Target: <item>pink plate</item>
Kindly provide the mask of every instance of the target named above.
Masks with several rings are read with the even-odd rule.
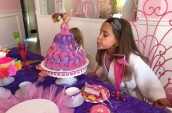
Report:
[[[92,103],[100,103],[104,101],[105,101],[100,93],[100,96],[92,95],[85,92],[84,93],[84,89],[83,91],[84,86],[81,91],[83,96],[85,99],[85,101]],[[110,93],[108,89],[100,85],[93,85],[92,86],[96,88],[94,89],[103,90],[104,90],[106,95],[107,99],[110,97]],[[93,99],[90,98],[95,98]]]

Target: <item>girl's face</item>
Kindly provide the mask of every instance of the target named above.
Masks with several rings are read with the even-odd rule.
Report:
[[[108,50],[115,49],[115,47],[119,45],[117,39],[116,39],[112,29],[113,29],[111,25],[109,24],[111,23],[105,22],[104,22],[101,27],[99,37],[98,35],[97,42],[97,48],[101,50],[102,49],[103,50],[104,49],[108,49],[106,50],[110,49]]]

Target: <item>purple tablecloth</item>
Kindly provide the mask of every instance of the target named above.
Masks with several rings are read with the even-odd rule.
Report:
[[[105,102],[108,106],[112,113],[167,113],[167,110],[166,110],[162,108],[157,108],[151,105],[139,100],[134,98],[127,95],[127,98],[125,102],[115,101],[111,95],[109,99],[112,103],[113,107],[112,109],[109,104],[106,102]],[[23,69],[17,72],[16,76],[14,76],[15,80],[14,82],[4,87],[10,89],[13,94],[15,93],[15,91],[19,88],[18,84],[24,81],[29,81],[34,82],[38,79],[38,75],[39,71],[35,69],[35,66],[39,63],[32,64],[32,66],[34,66],[29,69]],[[99,80],[93,77],[90,77],[85,75],[81,75],[76,77],[78,80],[78,82],[72,86],[75,86],[79,88],[83,87],[85,82],[87,82],[90,84],[96,84],[104,86],[108,89],[109,89],[110,92],[115,91],[114,87],[108,84],[106,84]],[[85,102],[83,104],[75,109],[75,113],[88,113],[91,106],[95,105],[96,104]],[[43,60],[43,57],[39,55],[27,51],[27,60]],[[43,85],[46,87],[50,86],[50,85],[55,83],[56,78],[54,78],[49,76],[47,77],[46,77],[43,83],[42,83],[38,85]],[[21,59],[21,58],[16,48],[12,48],[8,55],[9,56],[14,58]]]

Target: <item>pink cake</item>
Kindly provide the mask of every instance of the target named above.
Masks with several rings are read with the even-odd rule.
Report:
[[[62,25],[61,31],[60,33],[56,35],[52,44],[48,50],[46,56],[44,60],[44,66],[48,68],[49,69],[57,71],[67,71],[74,70],[78,68],[84,66],[82,65],[86,64],[86,57],[85,52],[84,52],[82,47],[81,47],[76,43],[74,34],[70,33],[68,29],[68,25],[64,25],[63,27]]]
[[[7,68],[10,64],[11,66],[11,64],[13,61],[13,59],[9,57],[2,57],[4,58],[0,58],[0,68]]]

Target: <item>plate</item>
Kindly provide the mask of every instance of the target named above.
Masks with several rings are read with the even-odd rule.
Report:
[[[85,92],[84,91],[84,86],[81,91],[83,96],[85,99],[85,101],[92,103],[103,103],[101,102],[105,101],[100,93],[100,96],[92,95]],[[94,89],[103,90],[105,91],[105,96],[106,94],[107,100],[110,96],[110,93],[108,89],[100,85],[91,85],[94,87],[96,88]],[[93,99],[95,96],[95,100],[90,99],[90,96],[94,96]]]
[[[6,113],[59,113],[59,110],[57,105],[51,101],[50,100],[42,99],[31,99],[33,100],[28,100],[20,103],[16,105],[9,109]]]
[[[48,75],[51,76],[58,78],[61,78],[72,77],[80,75],[86,72],[87,68],[88,63],[89,65],[89,61],[90,60],[86,59],[86,64],[81,67],[78,68],[74,70],[66,71],[61,70],[59,71],[52,70],[44,66],[44,61],[40,62],[42,63],[40,64],[43,69],[44,70],[45,70]]]
[[[172,113],[172,108],[167,107],[167,109],[171,111]]]

